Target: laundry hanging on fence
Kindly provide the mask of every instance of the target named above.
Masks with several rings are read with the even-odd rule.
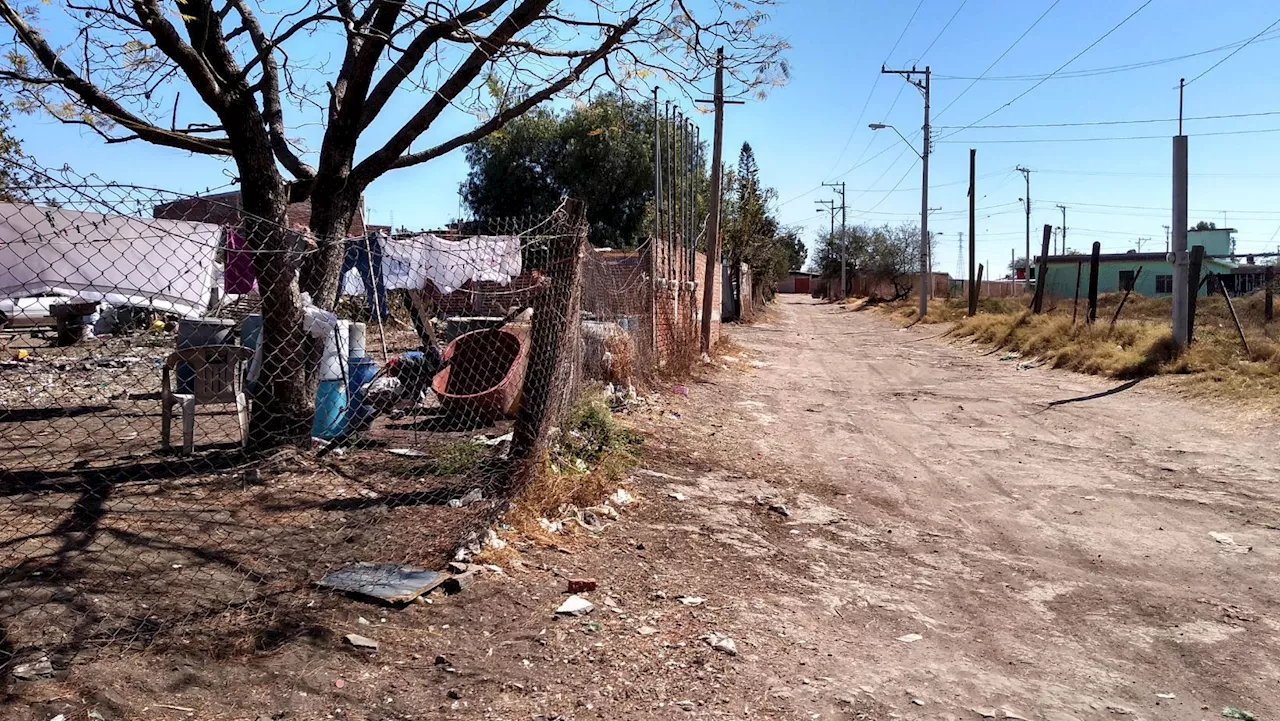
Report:
[[[207,308],[222,227],[213,224],[100,214],[75,210],[46,208],[28,204],[0,203],[0,299],[54,294],[81,301],[147,307],[190,317],[202,316]]]
[[[354,271],[361,282],[372,316],[385,320],[388,316],[386,296],[386,287],[383,275],[383,245],[385,241],[378,233],[370,233],[364,236],[347,239],[341,273],[344,278],[348,272]]]
[[[223,273],[224,287],[225,292],[232,294],[248,294],[257,290],[256,274],[252,264],[252,254],[247,248],[247,241],[233,229],[228,227],[225,231],[225,246],[226,250]]]
[[[386,289],[425,289],[428,282],[442,295],[448,295],[469,281],[476,282],[494,282],[505,286],[523,270],[519,236],[474,236],[451,241],[432,234],[420,234],[412,236],[384,238],[382,242],[382,275]],[[363,295],[366,291],[359,273],[353,268],[343,275],[342,292],[347,295]]]

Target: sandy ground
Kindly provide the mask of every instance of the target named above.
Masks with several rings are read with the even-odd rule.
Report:
[[[630,421],[650,436],[644,465],[630,485],[641,500],[600,536],[552,548],[527,548],[503,576],[488,574],[464,593],[395,611],[349,603],[348,617],[251,658],[130,657],[110,679],[95,677],[92,665],[20,693],[32,719],[97,710],[112,719],[624,719],[711,718],[794,719],[1214,719],[1229,705],[1265,720],[1280,717],[1280,617],[1277,613],[1280,513],[1275,428],[1235,420],[1228,408],[1205,408],[1143,383],[1115,394],[1071,402],[1118,386],[1112,381],[1023,366],[975,346],[948,344],[939,327],[900,329],[875,315],[786,296],[765,322],[731,331],[739,349],[680,394],[673,388]],[[569,577],[597,578],[593,612],[580,618],[553,618]],[[339,640],[353,630],[380,641],[377,652],[356,652]],[[737,656],[713,650],[703,637],[714,632],[735,640]]]

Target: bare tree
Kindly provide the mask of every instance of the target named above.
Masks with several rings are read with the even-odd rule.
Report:
[[[300,293],[306,291],[322,306],[336,297],[343,238],[366,187],[390,171],[425,163],[492,133],[550,98],[606,86],[627,92],[652,78],[691,93],[708,77],[715,47],[727,48],[727,70],[739,93],[761,92],[786,78],[785,43],[761,31],[773,0],[427,0],[419,7],[400,0],[64,0],[53,32],[40,30],[54,6],[28,10],[0,0],[0,15],[12,31],[0,73],[16,93],[20,110],[46,112],[62,122],[84,126],[108,143],[139,141],[232,160],[238,171],[249,243],[264,300],[264,383],[255,404],[255,437],[271,444],[307,439],[310,425]],[[310,229],[319,241],[313,253],[297,254],[298,239],[282,231],[287,203],[311,199]],[[444,118],[473,117],[466,130],[412,147]]]

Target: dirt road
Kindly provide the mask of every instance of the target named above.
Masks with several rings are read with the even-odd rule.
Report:
[[[688,387],[688,399],[671,388],[631,418],[649,437],[644,465],[630,485],[640,499],[602,534],[557,549],[525,547],[503,576],[487,575],[466,592],[394,612],[350,604],[348,626],[308,630],[280,648],[246,660],[127,658],[124,675],[111,684],[113,719],[171,719],[174,708],[197,709],[209,719],[669,719],[983,719],[1199,721],[1220,718],[1225,707],[1248,710],[1264,721],[1280,718],[1280,491],[1275,429],[1235,421],[1226,407],[1205,409],[1146,384],[1091,399],[1119,383],[1022,365],[974,346],[949,344],[937,328],[900,329],[873,312],[855,312],[793,296],[784,298],[763,323],[730,331],[740,348]],[[598,578],[588,616],[555,619],[568,578]],[[381,648],[357,654],[339,640],[348,631],[375,637]],[[736,656],[710,647],[710,633],[734,639]],[[70,705],[32,706],[29,718],[44,720]],[[79,689],[94,679],[88,668],[72,675]]]
[[[722,374],[694,390],[672,445],[699,450],[695,480],[673,484],[722,548],[725,592],[744,627],[761,647],[762,673],[805,712],[847,711],[849,700],[869,699],[904,718],[978,718],[988,713],[1054,720],[1098,718],[1201,719],[1220,717],[1224,706],[1243,708],[1265,719],[1280,716],[1280,617],[1277,613],[1280,528],[1280,460],[1273,427],[1255,431],[1232,422],[1224,409],[1204,411],[1166,393],[1135,388],[1093,399],[1049,405],[1114,389],[1116,382],[1005,363],[975,347],[948,345],[935,329],[901,330],[870,314],[785,296],[772,321],[732,333],[762,367]],[[778,496],[791,514],[784,517],[752,502],[755,496]],[[806,664],[798,669],[769,668],[772,653]],[[710,443],[697,440],[713,424]]]

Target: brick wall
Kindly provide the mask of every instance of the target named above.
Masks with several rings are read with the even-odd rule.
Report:
[[[156,206],[153,210],[153,217],[163,219],[202,222],[234,226],[239,225],[243,217],[239,191],[212,195],[187,198]],[[291,204],[285,209],[288,226],[292,228],[309,226],[311,212],[310,199]],[[356,214],[348,231],[349,236],[363,235],[365,231],[363,216],[363,200],[361,200],[360,209]]]

